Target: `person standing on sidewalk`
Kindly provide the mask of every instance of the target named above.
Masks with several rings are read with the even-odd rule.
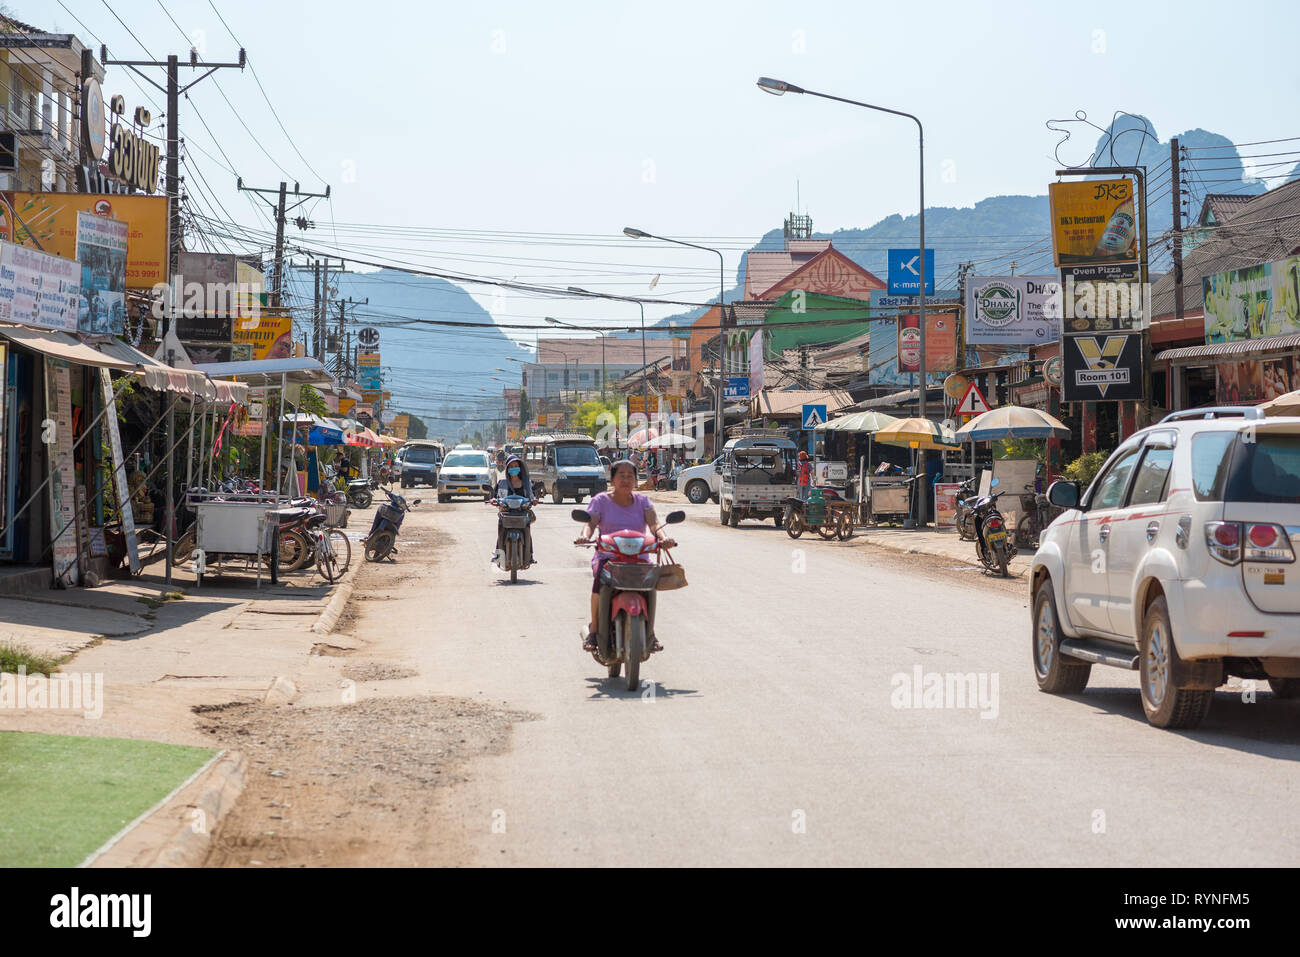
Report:
[[[800,501],[807,502],[810,495],[812,467],[807,451],[799,451],[798,456],[797,474],[798,494]]]

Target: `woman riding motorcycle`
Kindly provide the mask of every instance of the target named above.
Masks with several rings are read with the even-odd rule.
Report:
[[[613,462],[610,468],[612,490],[594,496],[586,510],[592,517],[586,529],[586,535],[575,539],[575,544],[583,544],[620,530],[650,531],[662,546],[673,547],[676,543],[661,536],[661,526],[648,496],[634,491],[637,483],[637,470],[631,461],[624,459]],[[602,589],[609,588],[599,583],[600,568],[608,558],[596,552],[592,558],[593,582],[588,633],[582,649],[591,653],[597,650],[597,631]],[[656,592],[646,592],[648,641],[652,652],[664,649],[654,636]],[[641,560],[649,562],[650,558],[643,556]]]
[[[538,501],[533,492],[533,487],[523,461],[517,456],[511,455],[505,462],[499,473],[499,477],[494,492],[493,501],[498,501],[510,495],[518,495],[529,499],[530,505],[536,505]],[[496,548],[491,560],[496,562],[500,558],[504,545],[504,528],[499,515]],[[530,525],[537,517],[530,512]],[[536,562],[535,552],[531,557]]]

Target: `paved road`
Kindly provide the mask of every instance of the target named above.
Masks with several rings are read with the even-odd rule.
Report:
[[[661,597],[659,632],[668,649],[643,665],[644,690],[628,693],[578,648],[591,583],[587,554],[571,545],[570,506],[541,505],[535,532],[540,563],[513,587],[487,560],[494,534],[493,510],[469,501],[414,513],[411,520],[435,525],[444,541],[439,560],[394,599],[367,609],[391,629],[385,653],[414,659],[435,692],[505,701],[540,718],[516,726],[509,752],[476,760],[447,800],[445,825],[470,852],[452,863],[527,865],[874,865],[1294,865],[1300,844],[1294,824],[1294,797],[1300,782],[1300,703],[1276,700],[1264,689],[1253,704],[1222,690],[1204,730],[1178,735],[1150,728],[1143,718],[1134,674],[1098,667],[1083,697],[1054,697],[1037,692],[1029,663],[1027,598],[979,573],[859,545],[792,540],[769,524],[719,528],[715,506],[687,507],[689,520],[675,531],[692,586]],[[925,684],[930,674],[973,674],[985,700],[926,708]]]

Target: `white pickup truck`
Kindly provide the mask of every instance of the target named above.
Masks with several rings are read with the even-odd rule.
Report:
[[[714,466],[720,474],[719,496],[721,524],[737,527],[743,518],[772,518],[778,529],[782,525],[786,499],[796,497],[798,492],[795,480],[795,444],[786,437],[765,434],[736,438],[727,443],[720,461]]]

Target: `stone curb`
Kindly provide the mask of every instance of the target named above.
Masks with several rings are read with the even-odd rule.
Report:
[[[240,752],[229,752],[215,764],[204,778],[201,793],[191,806],[203,816],[196,818],[192,809],[168,843],[162,847],[152,862],[144,866],[157,867],[196,867],[202,864],[211,847],[211,838],[224,814],[228,814],[234,807],[243,789],[249,760]]]
[[[223,815],[230,812],[242,791],[248,761],[242,753],[222,750],[193,776],[155,806],[135,820],[83,863],[81,867],[189,867],[201,865],[210,848],[211,836]]]
[[[323,635],[327,635],[333,631],[345,609],[354,589],[354,581],[351,580],[340,585],[312,627],[312,632]]]

